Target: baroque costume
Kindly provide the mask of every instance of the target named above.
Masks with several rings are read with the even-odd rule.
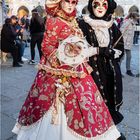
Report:
[[[110,16],[114,11],[115,7],[114,1],[108,0],[108,9],[105,15],[104,16],[99,18],[94,15],[92,8],[92,1],[94,0],[89,0],[88,7],[88,9],[90,13],[90,15],[86,15],[81,19],[79,19],[79,26],[82,30],[89,44],[93,46],[94,47],[98,47],[99,49],[98,55],[93,55],[95,56],[90,57],[89,62],[90,66],[93,68],[93,72],[91,74],[100,92],[110,111],[112,117],[115,123],[116,124],[117,124],[122,121],[123,117],[121,113],[120,114],[119,109],[123,102],[122,99],[122,79],[120,67],[119,62],[124,52],[124,47],[123,38],[121,37],[121,33],[114,23],[112,17]],[[121,51],[122,53],[119,57],[115,59],[114,56],[115,55],[114,48]]]
[[[13,130],[14,133],[17,133],[17,139],[20,140],[75,140],[79,139],[92,140],[116,140],[120,135],[114,124],[107,108],[91,76],[90,75],[91,69],[87,62],[85,61],[79,65],[74,66],[70,66],[60,62],[57,57],[57,49],[59,45],[60,41],[64,40],[71,35],[80,35],[81,33],[76,23],[75,16],[74,12],[67,18],[68,16],[63,10],[59,9],[54,16],[50,13],[47,17],[46,26],[47,30],[44,34],[44,38],[42,44],[42,49],[43,55],[39,65],[38,66],[40,70],[38,72],[34,82],[25,101],[19,114],[18,121]]]

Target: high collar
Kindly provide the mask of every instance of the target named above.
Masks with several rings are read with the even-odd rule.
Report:
[[[103,20],[99,19],[95,19],[90,17],[91,16],[85,15],[83,18],[85,22],[89,24],[93,29],[95,29],[99,28],[97,29],[102,28],[107,28],[108,29],[112,26],[113,22],[113,18],[108,21]]]
[[[56,14],[56,16],[57,16],[67,21],[71,21],[70,22],[76,17],[76,10],[75,10],[70,14],[66,13],[64,10],[60,9]]]

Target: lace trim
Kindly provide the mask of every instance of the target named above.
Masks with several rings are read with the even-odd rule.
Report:
[[[86,15],[86,16],[83,17],[84,21],[90,25],[93,29],[104,28],[110,28],[111,27],[113,23],[113,19],[112,19],[109,21],[99,20],[95,20]]]
[[[120,134],[118,130],[117,130],[115,125],[112,126],[104,133],[100,135],[98,135],[94,137],[88,138],[80,135],[71,129],[72,128],[67,127],[68,131],[70,131],[70,133],[71,133],[78,138],[82,140],[115,140],[120,137]]]
[[[109,21],[108,22],[103,20],[95,20],[89,17],[90,16],[85,16],[84,19],[84,21],[90,25],[95,32],[95,34],[96,36],[100,47],[107,47],[109,44],[110,40],[109,33],[108,29],[112,26],[113,23],[113,19],[112,19]]]
[[[52,112],[53,110],[53,106],[51,106],[49,110],[46,112],[42,118],[41,118],[36,122],[30,125],[26,126],[20,125],[17,121],[13,129],[12,130],[13,133],[18,134],[20,130],[27,130],[37,126],[43,119],[43,117],[46,117],[47,117],[48,113]]]

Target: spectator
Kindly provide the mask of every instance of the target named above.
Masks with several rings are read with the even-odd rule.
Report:
[[[139,34],[140,32],[137,28],[139,25],[140,27],[140,21],[139,17],[140,19],[139,15],[137,15],[136,24],[136,29],[134,33],[133,44],[135,45],[139,45],[139,41],[138,43],[139,38]]]
[[[119,30],[122,25],[123,21],[123,17],[120,17],[120,23],[119,21],[118,25]]]
[[[22,26],[23,25],[25,25],[25,28],[28,32],[29,28],[30,22],[27,16],[25,14],[21,19]]]
[[[27,43],[23,41],[23,33],[25,29],[24,27],[26,26],[21,22],[21,19],[19,19],[17,25],[16,24],[16,29],[19,30],[23,29],[23,32],[19,35],[16,37],[16,43],[19,48],[20,46],[20,51],[21,59],[20,63],[24,64],[22,63],[24,63],[22,59],[23,57],[26,44]]]
[[[136,14],[134,13],[130,13],[126,18],[122,24],[121,28],[120,29],[123,35],[124,41],[124,46],[126,57],[126,74],[130,76],[134,77],[136,76],[132,73],[130,65],[131,65],[131,56],[132,58],[131,53],[131,51],[133,44],[134,33],[136,21]]]
[[[22,28],[21,30],[16,30],[15,26],[17,22],[17,17],[13,15],[12,17],[5,20],[5,24],[3,26],[1,33],[1,50],[4,52],[8,52],[9,54],[9,51],[12,55],[13,59],[13,67],[20,67],[23,65],[20,65],[21,58],[20,51],[21,48],[16,45],[16,37],[22,33],[23,32]]]
[[[32,16],[30,26],[31,42],[31,61],[30,59],[29,64],[35,64],[34,57],[35,59],[35,44],[36,46],[36,43],[38,48],[40,59],[42,55],[41,48],[41,44],[43,39],[43,35],[45,30],[44,20],[39,14],[37,10],[38,9],[34,9],[33,11],[32,9]]]
[[[30,22],[27,16],[25,15],[20,19],[21,23],[21,24],[24,29],[23,35],[22,36],[22,40],[25,44],[25,47],[28,47],[28,43],[30,42],[30,37],[29,28]],[[21,58],[26,61],[29,60],[23,57]]]

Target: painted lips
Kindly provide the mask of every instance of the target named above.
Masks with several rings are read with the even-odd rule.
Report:
[[[99,13],[102,13],[104,11],[100,11],[98,10]]]

